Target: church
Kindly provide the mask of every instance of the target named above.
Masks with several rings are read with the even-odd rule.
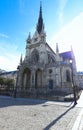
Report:
[[[42,5],[40,4],[39,16],[35,32],[32,38],[30,34],[30,32],[26,41],[26,51],[24,59],[23,60],[21,55],[20,63],[17,70],[17,93],[18,91],[21,97],[23,91],[24,94],[28,94],[29,93],[33,95],[36,93],[39,94],[47,94],[50,92],[56,92],[60,91],[60,93],[64,93],[62,92],[68,93],[72,92],[72,83],[75,83],[73,84],[78,85],[77,78],[77,74],[75,57],[73,51],[72,47],[70,50],[70,51],[59,53],[59,50],[58,43],[56,43],[56,49],[54,53],[53,49],[50,46],[46,41],[46,34],[43,20],[42,11]]]

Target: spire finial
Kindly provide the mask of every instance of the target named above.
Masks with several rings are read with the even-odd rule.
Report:
[[[40,7],[42,7],[42,0],[40,0]]]
[[[40,9],[38,21],[37,28],[38,33],[40,34],[42,30],[43,26],[44,27],[42,15],[42,1],[40,1]]]

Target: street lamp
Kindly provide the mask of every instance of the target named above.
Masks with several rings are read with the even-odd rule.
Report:
[[[14,93],[14,98],[16,98],[17,92],[17,87],[18,81],[18,77],[19,65],[17,68],[17,74],[16,81],[16,85]]]
[[[77,103],[76,96],[76,91],[74,83],[73,74],[74,76],[73,71],[73,60],[70,60],[71,69],[72,75],[72,85],[73,89],[74,101],[74,105],[78,104]]]

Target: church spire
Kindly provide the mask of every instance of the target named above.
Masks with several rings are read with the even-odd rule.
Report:
[[[22,63],[22,55],[21,53],[20,64],[21,66]]]
[[[26,41],[27,43],[31,43],[31,38],[30,31],[28,37]]]
[[[56,53],[59,53],[58,43],[56,43]]]
[[[40,0],[40,9],[38,21],[37,28],[38,33],[40,34],[42,31],[43,29],[44,31],[44,27],[42,15],[42,4]]]

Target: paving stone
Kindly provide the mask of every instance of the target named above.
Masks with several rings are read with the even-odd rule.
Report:
[[[72,108],[71,103],[54,102],[50,101],[42,100],[26,99],[27,100],[19,99],[14,99],[12,98],[8,99],[4,98],[0,98],[0,130],[71,130],[76,119],[79,113],[81,108],[73,107]]]

